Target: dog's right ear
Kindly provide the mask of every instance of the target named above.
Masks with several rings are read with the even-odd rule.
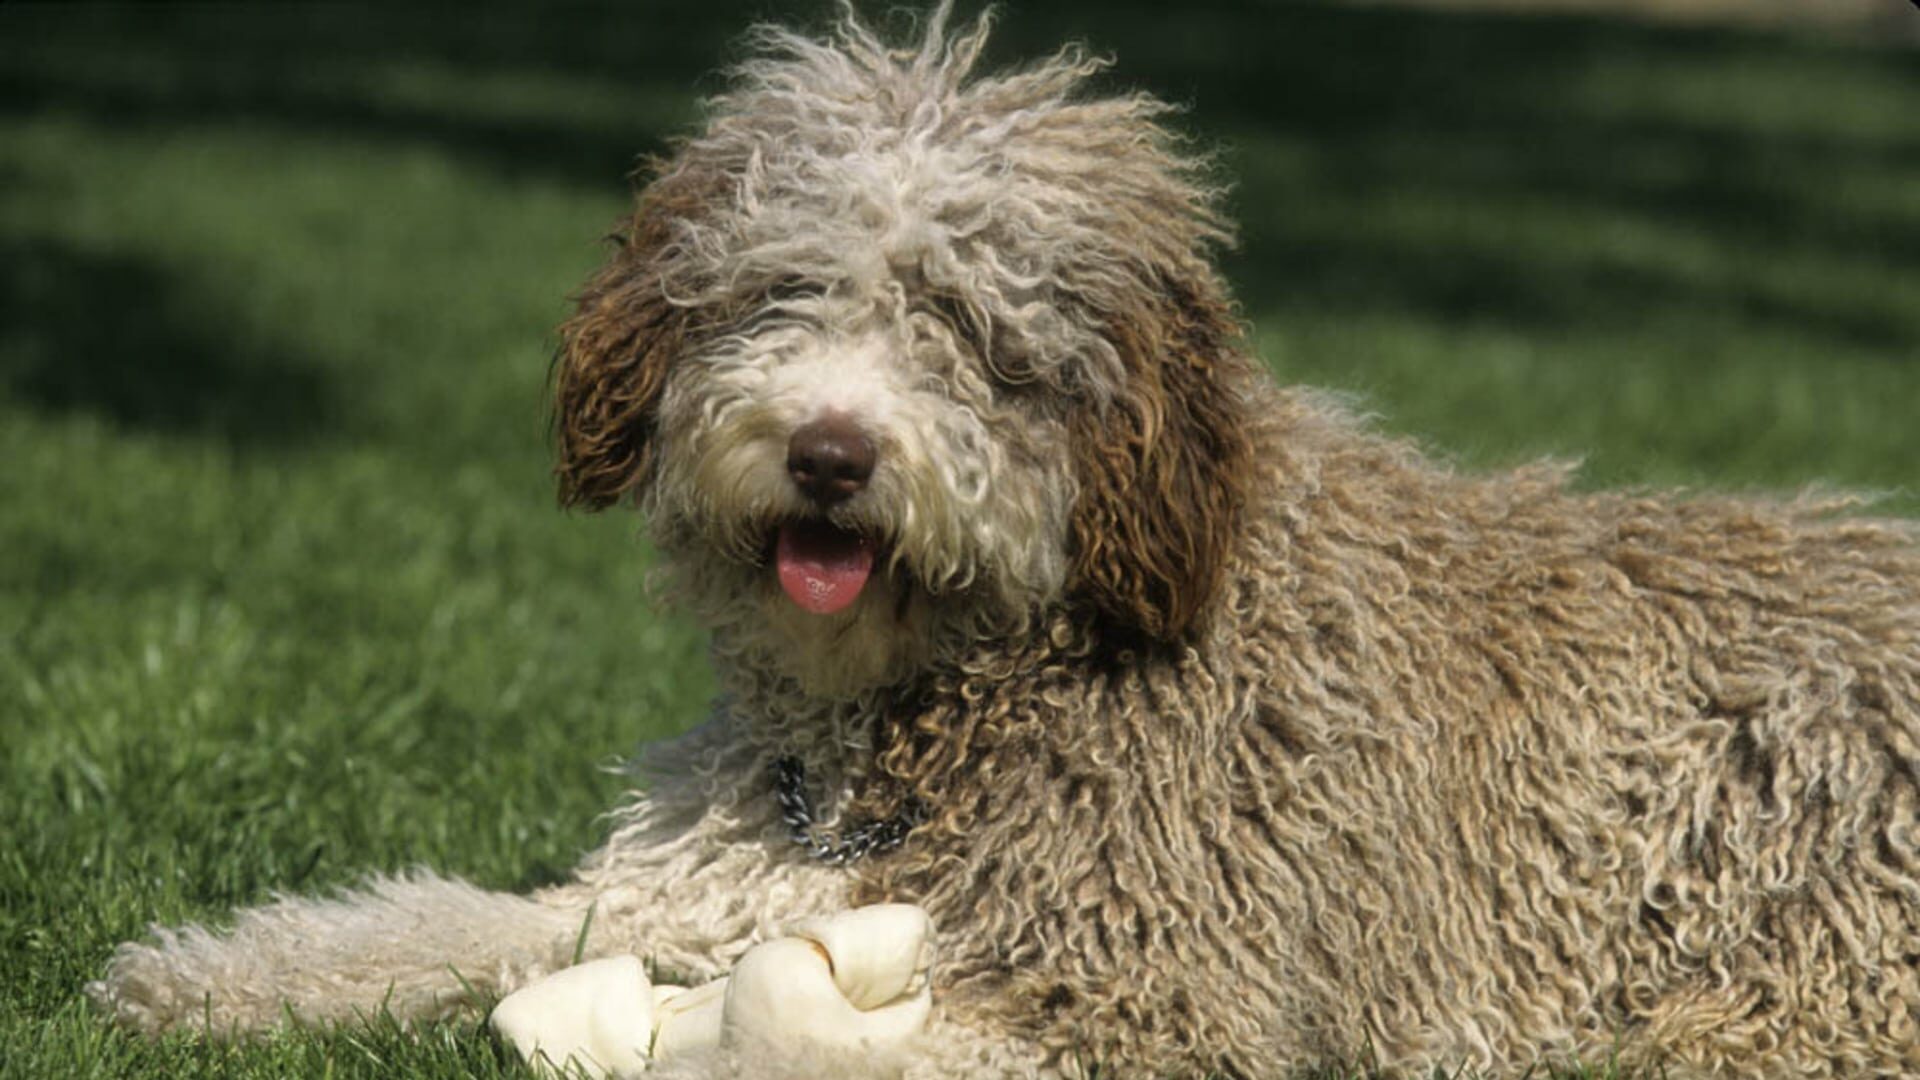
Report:
[[[694,203],[676,177],[664,177],[642,193],[634,215],[614,238],[620,247],[580,293],[576,313],[561,326],[562,343],[555,361],[554,425],[558,457],[555,469],[561,504],[602,510],[638,490],[650,471],[657,404],[673,361],[683,347],[691,313],[668,300],[663,280],[663,266],[673,241],[676,216]]]

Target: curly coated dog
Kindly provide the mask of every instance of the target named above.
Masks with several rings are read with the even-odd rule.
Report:
[[[329,899],[281,898],[218,932],[186,927],[120,949],[94,997],[128,1026],[242,1030],[390,1008],[400,1018],[434,1017],[571,963],[588,908],[587,954],[636,953],[694,977],[721,973],[751,944],[802,917],[884,898],[923,904],[940,930],[933,1020],[906,1067],[911,1075],[1275,1075],[1318,1061],[1367,1059],[1388,1076],[1462,1064],[1500,1071],[1573,1057],[1662,1063],[1675,1075],[1887,1076],[1920,1072],[1920,554],[1911,527],[1848,516],[1833,502],[1576,493],[1559,467],[1463,476],[1365,425],[1323,394],[1275,386],[1248,351],[1212,254],[1228,234],[1200,168],[1148,96],[1093,97],[1084,84],[1099,63],[1072,49],[1010,74],[974,74],[986,23],[949,33],[940,11],[916,46],[894,48],[850,15],[823,41],[769,28],[697,133],[654,169],[608,263],[585,287],[556,362],[560,490],[570,505],[639,504],[668,570],[665,591],[707,625],[722,691],[706,725],[645,755],[652,776],[572,882],[523,898],[420,873]]]

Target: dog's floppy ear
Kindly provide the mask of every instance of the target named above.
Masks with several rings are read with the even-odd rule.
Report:
[[[1226,301],[1210,283],[1184,282],[1167,276],[1145,307],[1109,315],[1107,335],[1123,362],[1124,383],[1103,407],[1076,410],[1071,435],[1080,494],[1071,520],[1074,555],[1070,589],[1122,633],[1165,641],[1179,640],[1191,628],[1218,585],[1241,512],[1252,450],[1245,426],[1252,366],[1239,346],[1240,330]]]
[[[664,264],[674,237],[675,217],[697,206],[702,195],[684,174],[668,174],[642,192],[636,211],[615,238],[617,251],[580,293],[575,314],[561,326],[562,343],[555,361],[554,425],[558,442],[556,472],[562,504],[600,509],[615,503],[642,485],[650,465],[655,409],[673,359],[682,349],[691,318],[686,309],[670,304],[663,281]]]

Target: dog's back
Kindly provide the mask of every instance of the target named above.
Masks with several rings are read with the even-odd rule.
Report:
[[[1277,391],[1254,430],[1260,472],[1221,592],[1194,649],[1114,654],[1073,626],[1053,626],[1029,652],[989,657],[944,700],[970,702],[968,719],[918,716],[965,742],[897,757],[902,774],[938,769],[952,816],[904,856],[870,869],[876,894],[919,896],[983,946],[946,958],[946,982],[1015,1005],[998,1018],[1074,1054],[1259,1075],[1279,1061],[1363,1056],[1386,1068],[1607,1056],[1774,1075],[1896,1074],[1920,1067],[1920,782],[1920,556],[1908,527],[1841,516],[1835,504],[1570,493],[1561,468],[1463,477],[1363,428],[1314,395]]]

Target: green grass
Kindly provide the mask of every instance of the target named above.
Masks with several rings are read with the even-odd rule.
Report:
[[[710,686],[696,632],[646,610],[636,522],[557,513],[546,469],[543,392],[552,331],[626,198],[621,173],[686,121],[756,5],[705,4],[663,13],[395,14],[349,9],[0,10],[0,522],[0,1076],[486,1076],[512,1070],[470,1023],[408,1039],[383,1024],[329,1035],[288,1033],[242,1048],[133,1040],[101,1026],[79,997],[113,946],[150,922],[211,918],[279,890],[312,891],[423,862],[505,889],[554,880],[595,840],[623,754],[698,719]],[[1244,238],[1228,263],[1263,350],[1284,378],[1355,390],[1394,427],[1480,466],[1547,454],[1585,456],[1590,482],[1790,489],[1813,482],[1894,492],[1889,508],[1912,512],[1920,439],[1920,64],[1915,55],[1807,40],[1603,23],[1282,6],[1180,17],[1102,7],[1009,13],[996,52],[1012,60],[1077,35],[1121,56],[1113,86],[1145,85],[1191,105],[1190,126],[1222,149]]]

